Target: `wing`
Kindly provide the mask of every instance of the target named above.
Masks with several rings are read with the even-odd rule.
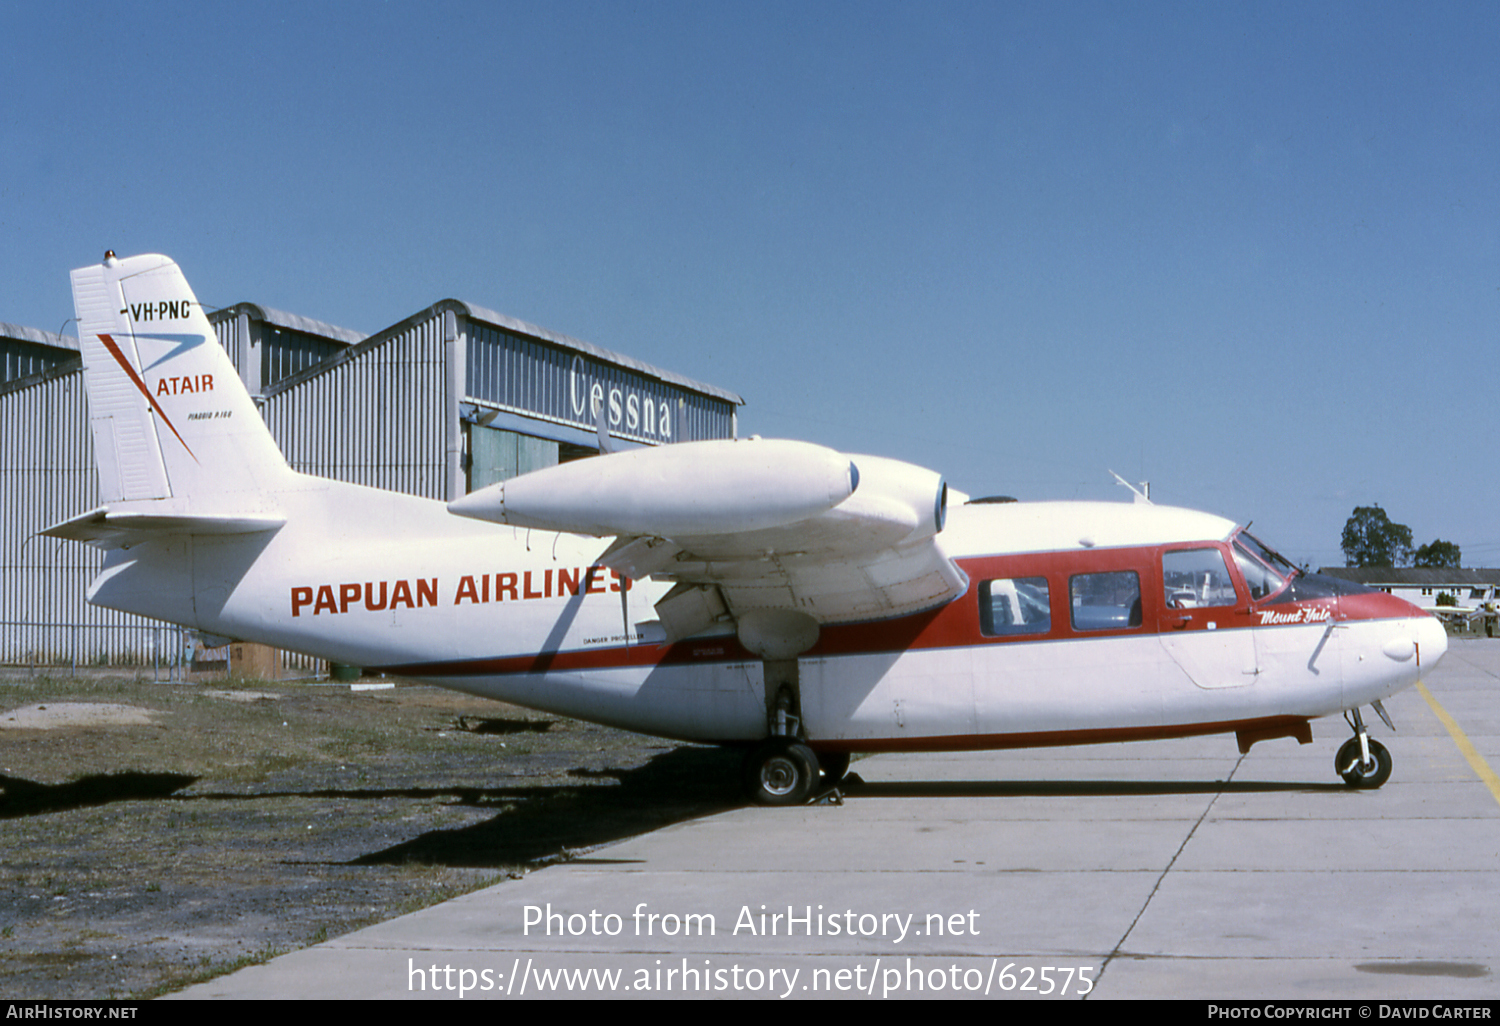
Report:
[[[939,540],[946,512],[946,486],[939,474],[898,461],[868,456],[851,457],[808,443],[751,439],[693,442],[614,454],[557,466],[493,485],[448,504],[453,513],[517,526],[616,537],[600,562],[635,579],[651,575],[678,584],[655,607],[670,640],[686,637],[729,615],[743,624],[765,614],[796,613],[820,625],[903,616],[944,604],[967,591],[967,578],[944,552]]]

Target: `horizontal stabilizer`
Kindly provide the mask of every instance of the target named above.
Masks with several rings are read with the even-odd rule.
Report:
[[[220,535],[257,533],[279,529],[286,521],[280,516],[216,514],[165,514],[130,511],[113,511],[108,507],[101,507],[43,530],[41,534],[54,537],[91,543],[103,548],[113,548],[152,534]]]

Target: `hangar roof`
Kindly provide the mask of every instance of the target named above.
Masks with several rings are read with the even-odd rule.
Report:
[[[647,376],[697,392],[715,397],[737,405],[744,405],[744,400],[737,394],[721,388],[694,380],[673,372],[661,369],[622,354],[503,315],[483,307],[457,300],[447,300],[461,307],[471,319],[543,340],[565,349],[570,349],[606,362],[630,369]]]
[[[270,323],[313,334],[324,334],[328,331],[341,332],[350,345],[363,342],[378,346],[383,339],[396,336],[415,324],[437,318],[447,309],[468,319],[539,340],[560,348],[639,373],[650,378],[736,405],[744,405],[744,400],[737,394],[717,386],[707,384],[581,340],[515,319],[478,305],[455,299],[445,299],[373,335],[367,336],[246,303],[226,310],[242,308],[276,315],[284,320],[274,320],[269,316],[260,318]],[[330,365],[325,363],[311,366],[276,383],[275,390],[288,388],[329,369]],[[344,353],[337,353],[331,360],[344,359]]]
[[[1419,567],[1326,567],[1319,570],[1321,574],[1374,587],[1420,587],[1427,588],[1500,586],[1500,569],[1435,568]]]
[[[12,339],[50,347],[69,350],[75,353],[79,352],[79,345],[75,336],[62,335],[24,326],[0,322],[0,337]]]
[[[407,324],[434,316],[443,309],[452,308],[470,319],[541,340],[556,346],[683,388],[737,405],[744,405],[744,400],[736,393],[659,368],[620,353],[504,315],[482,306],[455,299],[449,299],[437,303],[378,334],[386,335]],[[235,318],[242,314],[267,324],[351,346],[375,337],[364,333],[250,302],[241,302],[211,312],[210,320],[217,323]],[[0,322],[0,337],[77,352],[79,347],[76,337]]]
[[[332,341],[355,344],[368,337],[365,333],[343,328],[313,319],[248,302],[241,302],[209,314],[211,322],[236,316],[243,312],[252,318],[275,326],[322,337]]]

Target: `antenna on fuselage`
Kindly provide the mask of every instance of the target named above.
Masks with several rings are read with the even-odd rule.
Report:
[[[1129,489],[1135,497],[1133,501],[1137,503],[1151,504],[1149,482],[1141,482],[1138,488],[1110,469],[1111,474],[1119,484]]]

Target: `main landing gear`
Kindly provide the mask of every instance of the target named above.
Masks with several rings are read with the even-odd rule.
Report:
[[[772,806],[788,806],[806,803],[816,794],[833,790],[847,771],[851,757],[846,753],[827,753],[821,757],[797,735],[800,722],[794,710],[793,697],[789,688],[779,691],[770,719],[771,737],[746,753],[742,777],[748,797],[757,804]]]
[[[749,797],[757,804],[779,806],[802,804],[837,787],[847,773],[850,759],[849,753],[825,753],[819,756],[804,742],[794,737],[772,737],[746,754],[743,770],[743,780]]]
[[[1369,737],[1358,707],[1346,712],[1346,719],[1356,734],[1338,750],[1335,762],[1336,770],[1348,786],[1360,789],[1375,789],[1383,785],[1390,777],[1392,770],[1392,758],[1385,746]],[[1378,700],[1373,707],[1387,726],[1394,730],[1394,726]]]
[[[819,782],[820,776],[818,757],[808,745],[794,737],[772,737],[748,753],[744,767],[744,780],[749,797],[758,804],[773,806],[795,805],[806,802]]]

